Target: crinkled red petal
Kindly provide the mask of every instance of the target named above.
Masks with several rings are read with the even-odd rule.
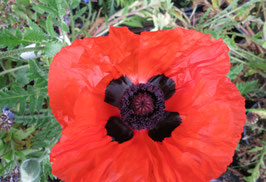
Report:
[[[136,78],[137,58],[138,36],[127,30],[127,28],[115,29],[116,28],[110,30],[109,36],[89,39],[77,40],[70,46],[64,47],[54,58],[50,67],[49,73],[48,92],[50,99],[50,105],[54,115],[59,123],[65,128],[70,122],[75,120],[75,116],[73,112],[73,107],[81,91],[86,88],[96,95],[103,95],[106,87],[112,79],[116,79],[122,75],[127,75],[133,82]]]

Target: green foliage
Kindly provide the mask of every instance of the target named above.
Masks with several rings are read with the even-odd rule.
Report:
[[[47,157],[43,159],[41,163],[41,172],[40,177],[41,177],[40,181],[43,182],[48,182],[48,178],[52,179],[56,179],[57,178],[53,175],[52,174],[51,163],[50,165],[49,157]]]
[[[234,66],[236,67],[231,67],[231,69],[229,73],[228,72],[227,77],[231,79],[232,80],[234,80],[237,76],[242,70],[243,68],[243,64],[239,64],[239,65]]]
[[[251,153],[256,152],[260,152],[260,154],[256,156],[260,158],[259,159],[255,167],[256,168],[250,169],[248,171],[251,175],[247,177],[244,177],[245,181],[250,182],[256,182],[257,180],[260,176],[260,172],[259,170],[260,168],[265,169],[264,158],[264,157],[266,154],[266,145],[263,146],[265,147],[257,147],[255,151],[254,149],[249,151]]]
[[[236,84],[237,88],[238,88],[242,95],[244,95],[254,92],[259,88],[258,83],[256,80],[252,80],[254,81],[241,82]]]

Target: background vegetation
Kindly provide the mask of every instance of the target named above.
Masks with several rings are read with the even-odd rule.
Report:
[[[236,150],[233,163],[229,166],[227,171],[220,178],[212,180],[213,182],[230,181],[245,181],[252,182],[266,180],[266,172],[264,163],[266,150],[266,126],[265,122],[266,114],[265,106],[266,100],[265,87],[266,69],[265,52],[266,44],[265,40],[266,32],[266,3],[262,0],[210,0],[182,1],[160,0],[100,0],[96,1],[82,0],[0,0],[0,106],[2,113],[0,120],[0,181],[60,181],[52,175],[49,160],[49,154],[50,150],[60,137],[61,128],[51,113],[47,91],[47,83],[49,66],[55,54],[64,46],[70,44],[76,39],[87,37],[107,35],[109,25],[118,26],[128,26],[134,32],[151,31],[169,29],[178,26],[195,30],[210,34],[216,38],[222,38],[230,48],[231,71],[227,76],[235,83],[242,94],[246,99],[247,120],[242,138]]]

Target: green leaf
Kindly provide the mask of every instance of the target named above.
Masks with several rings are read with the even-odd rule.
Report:
[[[19,130],[14,128],[12,128],[10,130],[11,133],[12,131],[14,139],[18,140],[22,140],[26,138],[32,133],[35,131],[35,127],[33,126],[32,126],[25,131],[27,132],[24,132],[23,130]]]
[[[44,68],[40,66],[39,62],[37,62],[34,60],[29,60],[30,69],[29,72],[28,77],[30,80],[34,80],[35,82],[34,87],[37,88],[43,88],[47,86],[48,76],[48,69],[45,73],[44,70]]]
[[[12,33],[11,32],[9,29],[2,29],[4,30],[0,31],[0,47],[5,48],[3,47],[8,47],[13,48],[20,44],[21,42],[21,41],[20,37],[19,37]]]
[[[64,9],[60,9],[59,11],[59,15],[64,16],[66,14],[66,10]]]
[[[39,176],[41,169],[39,161],[36,159],[28,159],[23,162],[20,167],[21,179],[22,182],[35,182],[39,181]]]
[[[266,119],[266,109],[246,109],[246,111],[254,113],[258,115],[260,115],[258,116],[262,119]]]
[[[56,4],[54,0],[40,0],[40,2],[42,2],[46,4],[46,5],[50,5],[51,7],[56,8]]]
[[[19,87],[15,87],[12,90],[8,91],[0,91],[0,104],[4,107],[6,105],[10,107],[11,109],[12,105],[13,105],[18,101],[23,98],[27,97],[32,94],[26,92],[25,90]]]
[[[27,21],[31,29],[41,34],[44,34],[43,30],[35,23],[28,18],[27,17]]]
[[[247,151],[250,153],[258,152],[262,150],[263,148],[264,147],[260,147],[256,146],[256,147],[249,150]]]
[[[46,23],[46,28],[49,35],[53,37],[57,37],[58,36],[56,32],[55,33],[52,20],[52,16],[50,14],[47,18]]]
[[[18,158],[19,156],[19,159],[23,161],[26,160],[25,155],[24,156],[23,152],[19,151],[15,151],[15,154]]]
[[[82,16],[87,10],[87,6],[85,7],[84,7],[76,12],[74,16],[74,19],[76,19]]]
[[[56,53],[60,51],[63,45],[62,43],[58,42],[48,42],[46,45],[44,50],[46,55],[49,57],[54,57]]]
[[[32,9],[37,13],[41,14],[45,14],[43,13],[47,11],[42,10],[44,9],[39,8],[39,4],[37,5],[33,5]]]
[[[42,33],[39,32],[29,28],[25,28],[25,32],[24,35],[23,40],[28,41],[30,43],[42,43],[44,41],[49,39],[49,38],[46,34]]]
[[[20,5],[27,6],[31,5],[30,4],[30,0],[16,0],[16,3]]]
[[[23,69],[21,69],[19,70],[14,72],[14,75],[16,79],[16,82],[19,84],[17,85],[23,86],[27,84],[28,82],[29,84],[29,80],[27,76],[29,71],[29,69],[27,68]]]
[[[244,177],[245,181],[250,182],[256,182],[257,180],[260,176],[260,168],[264,169],[265,167],[264,161],[264,157],[266,153],[266,145],[264,144],[260,154],[257,156],[260,156],[258,161],[256,165],[253,169],[249,169],[248,171],[251,175],[247,177]]]
[[[14,163],[14,161],[10,160],[12,161],[7,162],[9,163],[4,166],[5,167],[0,168],[0,176],[3,176],[4,171],[9,168],[12,163]]]
[[[255,92],[259,87],[257,80],[252,80],[254,81],[241,82],[236,84],[237,88],[238,88],[242,95],[245,95],[249,93]]]
[[[22,34],[20,29],[18,27],[16,30],[16,38],[20,40],[22,39]]]
[[[71,0],[70,7],[73,9],[77,8],[80,4],[80,0]]]
[[[48,179],[48,177],[53,180],[54,178],[55,180],[55,177],[52,173],[51,162],[50,164],[49,156],[48,156],[42,160],[41,165],[42,169],[41,174],[41,181],[48,181],[47,177]]]
[[[39,95],[47,95],[47,87],[46,89],[47,82],[44,82],[45,87],[41,88],[30,89],[27,91],[24,90],[24,89],[17,86],[13,87],[13,89],[5,91],[0,91],[0,106],[3,107],[8,106],[11,108],[17,103],[19,102],[21,105],[21,107],[26,105],[25,104],[26,100],[28,100],[30,96],[34,96],[33,95],[36,97]],[[40,79],[40,74],[39,77],[38,79]],[[36,80],[36,82],[38,81],[40,80]],[[30,88],[29,85],[28,88]]]
[[[129,18],[125,18],[123,21],[123,24],[134,27],[138,27],[142,28],[143,27],[142,22],[146,22],[147,21],[143,18],[139,16],[133,16]]]
[[[232,67],[230,71],[227,75],[227,76],[230,80],[234,80],[238,74],[242,71],[243,67],[243,64],[239,64],[239,65]]]
[[[69,33],[69,29],[67,25],[63,23],[61,25],[62,30],[68,33]]]
[[[58,16],[57,11],[54,9],[53,8],[42,5],[39,4],[38,7],[39,8],[43,10],[43,11],[53,15],[54,16]]]

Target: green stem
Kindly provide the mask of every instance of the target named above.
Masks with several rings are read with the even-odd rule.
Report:
[[[0,59],[8,57],[17,55],[25,52],[36,51],[42,50],[44,47],[32,47],[28,48],[24,48],[13,50],[8,51],[0,52]]]
[[[64,16],[60,15],[59,11],[62,7],[61,8],[61,4],[57,3],[57,7],[58,15],[60,23],[60,25],[59,27],[62,33],[64,43],[67,43],[65,44],[70,45],[71,44],[68,38],[67,34],[68,33],[64,31],[60,26],[63,26],[63,24],[67,25],[64,23],[63,17]]]
[[[65,0],[64,0],[65,4],[66,4],[68,9],[69,9],[70,12],[71,26],[72,31],[71,40],[73,42],[75,38],[75,22],[74,21],[72,9],[70,7],[67,1]]]
[[[15,68],[6,70],[0,73],[0,76],[13,72],[18,70],[28,68],[29,67],[28,63],[27,65],[20,66]]]
[[[85,22],[84,26],[80,29],[80,32],[84,32],[83,31],[88,29],[88,28],[92,21],[93,23],[94,21],[94,19],[93,19],[90,21],[92,14],[91,0],[89,3],[89,10],[87,18],[83,18],[83,22]]]

